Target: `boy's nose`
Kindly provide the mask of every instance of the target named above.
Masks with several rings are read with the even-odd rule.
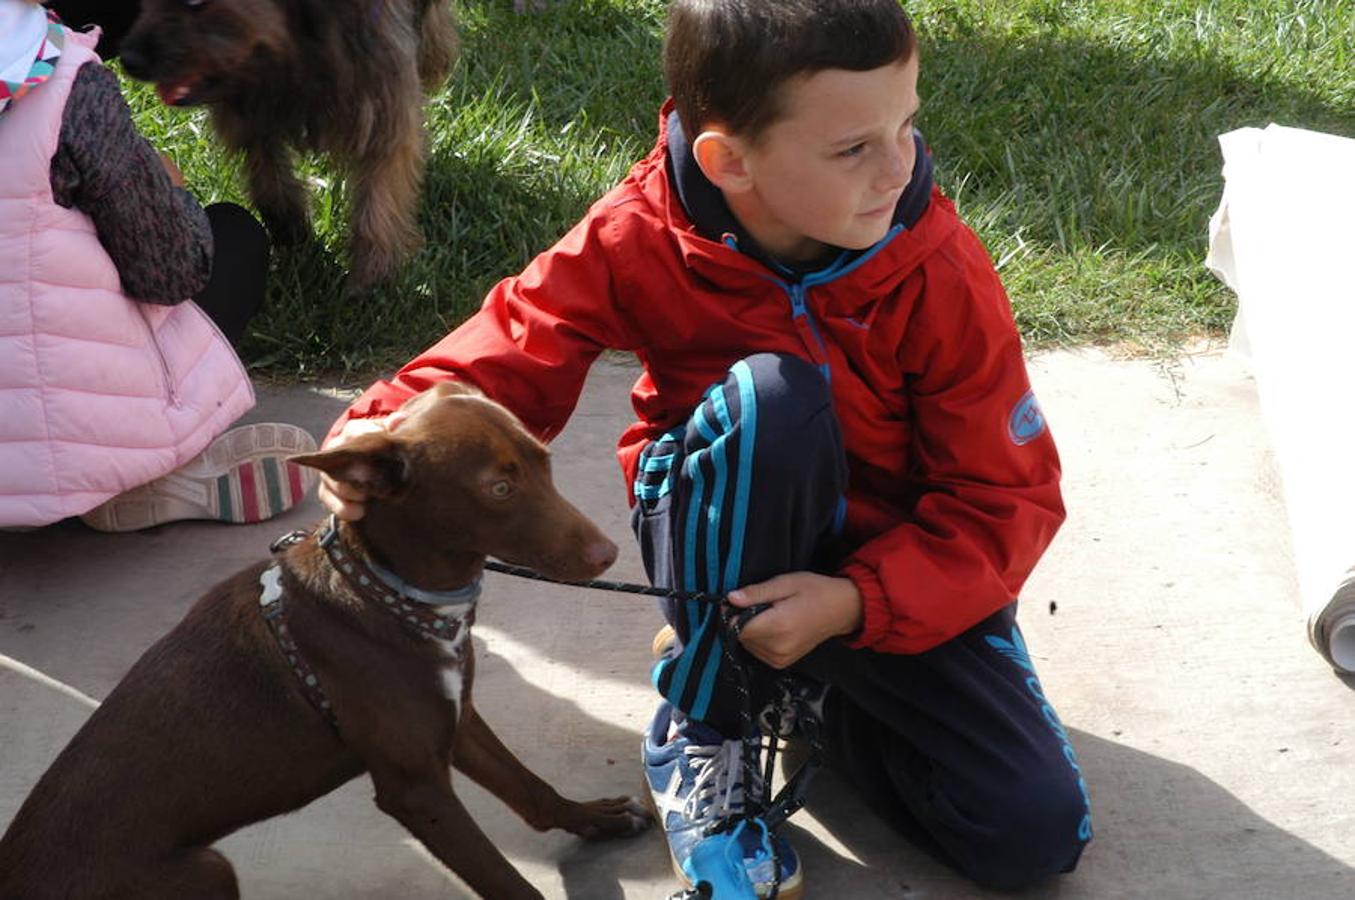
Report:
[[[887,189],[896,189],[906,185],[910,179],[914,160],[914,145],[910,134],[906,142],[898,144],[884,161],[884,165],[879,177],[880,187]]]

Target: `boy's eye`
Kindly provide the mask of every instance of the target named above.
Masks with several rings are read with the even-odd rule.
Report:
[[[862,142],[840,151],[838,155],[843,158],[851,158],[859,155],[865,151],[866,143]]]

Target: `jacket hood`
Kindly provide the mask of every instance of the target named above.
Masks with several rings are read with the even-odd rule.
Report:
[[[890,230],[876,245],[860,250],[843,250],[801,268],[792,268],[769,257],[732,214],[719,189],[699,170],[670,98],[660,110],[657,142],[643,165],[648,169],[642,176],[642,190],[678,238],[687,265],[724,283],[737,272],[765,280],[769,275],[779,280],[821,283],[849,278],[853,287],[875,293],[890,289],[919,266],[953,231],[956,221],[953,206],[935,187],[932,157],[920,135],[915,136],[918,151],[910,183],[897,203]]]

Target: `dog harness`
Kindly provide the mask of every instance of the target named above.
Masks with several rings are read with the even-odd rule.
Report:
[[[477,578],[466,586],[450,591],[426,591],[406,583],[395,574],[352,553],[340,538],[337,518],[331,515],[325,525],[312,532],[301,530],[291,532],[274,541],[269,550],[277,554],[313,536],[333,567],[360,598],[370,605],[384,610],[416,637],[450,642],[474,624],[476,604],[481,592],[481,579]],[[339,730],[338,720],[318,678],[298,648],[288,625],[282,566],[276,562],[261,573],[260,611],[283,654],[297,678],[306,697],[335,730]],[[462,643],[457,649],[458,659],[464,648]]]

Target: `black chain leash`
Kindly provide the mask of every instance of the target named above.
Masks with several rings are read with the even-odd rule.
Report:
[[[771,604],[759,604],[746,608],[740,609],[729,604],[724,596],[697,591],[685,591],[632,583],[593,579],[582,581],[566,581],[545,576],[529,568],[487,559],[484,569],[518,577],[555,584],[607,591],[646,595],[668,599],[693,601],[720,605],[722,621],[735,639],[751,619],[770,608]],[[735,668],[741,670],[741,662],[729,657]],[[726,617],[726,610],[739,610],[734,614]]]
[[[483,566],[486,570],[549,583],[609,591],[647,595],[669,599],[690,600],[708,603],[719,603],[724,601],[723,597],[702,592],[688,592],[679,590],[632,583],[593,579],[584,581],[566,581],[545,576],[529,568],[488,559]],[[761,608],[754,607],[760,612]]]

